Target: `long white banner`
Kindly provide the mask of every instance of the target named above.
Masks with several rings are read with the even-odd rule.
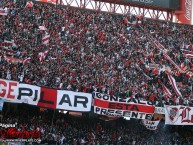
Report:
[[[15,81],[11,81],[0,79],[0,98],[4,99],[6,102],[17,103],[24,103],[41,107],[56,109],[68,110],[71,111],[84,112],[88,112],[91,110],[92,98],[92,94],[86,93],[67,91],[63,90],[59,90],[47,88],[31,85],[20,83]]]
[[[185,106],[171,106],[165,105],[165,124],[176,125],[193,125],[193,107]]]

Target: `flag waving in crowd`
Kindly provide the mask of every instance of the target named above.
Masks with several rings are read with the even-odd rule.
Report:
[[[46,45],[49,43],[50,35],[46,33],[44,37],[42,39],[43,44]]]
[[[182,97],[182,95],[177,86],[176,81],[168,72],[167,76],[168,74],[168,78],[175,92],[178,97]]]
[[[43,52],[40,52],[38,56],[39,56],[39,59],[41,63],[45,58],[48,52],[47,50]]]
[[[25,8],[27,9],[32,8],[34,4],[33,3],[32,1],[28,1],[26,4]]]
[[[0,15],[5,16],[8,14],[8,9],[6,8],[2,9],[4,8],[0,8]]]

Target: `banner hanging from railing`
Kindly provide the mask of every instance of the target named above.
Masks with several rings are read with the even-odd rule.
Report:
[[[165,105],[165,124],[176,125],[193,125],[193,107],[185,106],[171,106]]]
[[[158,125],[160,121],[161,120],[156,121],[144,120],[146,119],[142,120],[142,123],[147,129],[152,130],[156,130]]]
[[[11,81],[0,79],[0,98],[1,98],[8,102],[17,103],[24,103],[41,107],[43,107],[55,109],[60,109],[72,111],[83,112],[88,112],[91,110],[92,98],[92,94],[77,92],[67,91],[63,90],[59,90],[42,87],[31,85],[15,82],[17,81]]]
[[[111,96],[106,94],[96,93],[98,92],[94,93],[94,113],[102,115],[112,116],[117,117],[128,117],[138,119],[146,119],[151,120],[152,117],[155,109],[155,107],[151,101],[150,102],[144,101],[140,101],[136,99],[129,98],[125,99],[114,96]]]

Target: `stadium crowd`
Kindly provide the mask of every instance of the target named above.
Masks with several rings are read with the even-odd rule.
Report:
[[[192,59],[187,57],[181,49],[186,47],[186,49],[192,51],[193,36],[192,38],[193,26],[181,25],[162,21],[148,20],[140,16],[135,16],[131,14],[123,15],[114,15],[106,13],[83,10],[75,8],[60,6],[56,6],[49,4],[34,2],[33,8],[25,8],[27,0],[0,0],[0,8],[8,8],[8,15],[4,16],[0,16],[0,41],[13,41],[14,45],[7,48],[1,48],[0,64],[0,78],[9,80],[13,80],[25,83],[53,88],[93,93],[91,92],[96,91],[124,97],[133,97],[145,100],[154,100],[157,105],[161,106],[166,103],[169,104],[177,104],[192,105],[192,85],[193,81],[191,71],[193,66]],[[179,90],[183,96],[177,95],[169,82],[167,75],[169,72],[175,79]],[[172,95],[168,97],[159,82],[160,81],[169,89]],[[21,60],[21,62],[13,62],[13,60]],[[38,26],[44,26],[44,31]],[[45,36],[50,40],[44,41]],[[170,60],[166,57],[165,53],[169,56]],[[172,59],[176,65],[171,64]]]
[[[23,104],[24,108],[16,113],[12,110],[7,112],[4,108],[3,119],[3,123],[9,124],[14,124],[17,122],[17,128],[21,131],[27,131],[36,130],[40,131],[41,135],[41,143],[38,144],[59,145],[193,145],[193,140],[192,136],[193,132],[193,128],[189,126],[172,126],[164,125],[164,122],[160,122],[157,130],[153,131],[147,129],[141,124],[141,120],[137,120],[135,119],[128,121],[120,118],[116,120],[107,122],[101,119],[97,116],[92,116],[84,113],[82,117],[75,117],[68,114],[59,113],[57,110],[53,118],[53,110],[44,110],[44,112],[38,111],[38,108]]]

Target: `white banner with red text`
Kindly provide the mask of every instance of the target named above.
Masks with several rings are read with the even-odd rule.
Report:
[[[182,105],[176,106],[171,106],[165,105],[165,124],[176,125],[193,125],[193,107],[185,106],[180,106]]]
[[[59,109],[72,111],[83,112],[88,112],[91,110],[92,98],[92,94],[77,92],[68,91],[64,90],[59,90],[42,87],[31,85],[20,83],[19,82],[0,79],[0,98],[4,99],[6,102],[17,103],[24,103],[41,107],[43,107],[55,109]]]
[[[117,117],[128,117],[138,119],[146,119],[151,120],[152,117],[155,109],[155,107],[151,101],[150,102],[146,101],[140,101],[136,99],[132,98],[123,99],[116,96],[111,96],[109,95],[96,92],[96,93],[92,94],[94,95],[94,113],[102,115],[112,116]]]

